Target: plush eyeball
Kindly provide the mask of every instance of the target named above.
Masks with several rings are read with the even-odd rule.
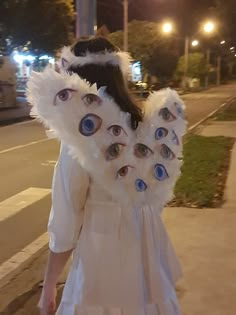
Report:
[[[87,106],[93,104],[91,103],[96,103],[100,105],[102,102],[101,98],[98,95],[90,93],[88,94],[87,94],[82,98],[84,102]]]
[[[146,184],[143,180],[139,179],[138,178],[135,182],[135,186],[137,191],[140,192],[142,192],[146,190],[147,189],[147,185]]]
[[[76,92],[76,90],[70,89],[64,89],[60,91],[56,94],[56,96],[54,101],[54,105],[57,105],[57,101],[60,101],[65,102],[71,99],[73,95],[73,92]]]
[[[155,139],[158,140],[159,140],[167,136],[168,134],[168,130],[165,128],[161,127],[157,129],[156,128],[155,135]]]
[[[175,157],[175,155],[167,145],[163,144],[162,143],[160,153],[163,158],[169,160],[173,160]]]
[[[79,131],[82,135],[86,136],[90,136],[96,133],[100,128],[102,124],[102,119],[98,116],[94,114],[87,114],[86,116],[81,119],[79,126]]]
[[[172,130],[171,137],[172,142],[176,145],[179,145],[179,141],[178,137],[174,131],[175,130]]]
[[[154,174],[155,178],[159,181],[162,181],[169,177],[169,176],[165,168],[162,164],[156,164],[154,167]]]
[[[159,116],[161,116],[162,117],[164,121],[169,122],[176,120],[176,119],[175,115],[172,114],[167,107],[162,108],[159,112]]]
[[[135,144],[134,149],[134,155],[139,158],[148,158],[152,153],[153,155],[153,151],[150,148],[145,145],[141,143],[137,143],[139,144]]]
[[[124,146],[124,144],[118,143],[114,143],[110,145],[106,151],[105,157],[106,155],[106,160],[113,160],[117,158],[121,153]]]
[[[127,166],[124,166],[118,170],[117,174],[117,178],[120,179],[123,177],[124,177],[128,174],[129,170],[131,170],[133,167],[129,165],[125,165]]]
[[[176,108],[177,115],[183,117],[184,115],[183,114],[183,110],[180,104],[179,104],[175,102],[174,104]]]
[[[126,135],[127,137],[127,134],[121,126],[117,125],[113,125],[109,127],[107,128],[109,129],[107,129],[111,135],[118,136],[122,135]]]

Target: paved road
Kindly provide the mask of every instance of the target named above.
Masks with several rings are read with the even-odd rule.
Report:
[[[46,231],[47,218],[50,207],[50,191],[53,168],[58,155],[59,145],[56,140],[51,140],[47,139],[43,127],[35,121],[22,123],[0,128],[0,172],[1,176],[0,187],[0,277],[1,280],[1,266],[2,266],[13,259],[16,264],[19,257],[19,253],[23,248],[25,252],[31,252],[32,246],[45,246],[46,242],[43,236]],[[236,96],[236,84],[212,89],[207,92],[185,95],[186,107],[187,115],[190,126],[202,119],[217,108],[224,102],[232,96]],[[22,273],[21,283],[28,282],[32,287],[33,281],[37,278],[34,273],[42,274],[39,261],[38,265],[33,267],[31,274],[24,278]],[[4,297],[5,305],[8,300],[12,300],[15,294],[11,296],[11,286],[4,288],[5,292],[0,293],[0,314],[1,312],[1,296]],[[37,314],[24,308],[19,314],[32,315]],[[12,315],[15,313],[8,309],[7,315]],[[38,259],[44,260],[41,256]]]

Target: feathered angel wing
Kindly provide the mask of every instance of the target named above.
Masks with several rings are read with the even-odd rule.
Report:
[[[144,120],[135,131],[131,130],[129,123],[130,119],[129,114],[122,112],[112,99],[104,91],[102,87],[99,91],[95,85],[91,85],[75,74],[57,73],[49,68],[42,73],[34,73],[28,83],[28,98],[34,107],[34,112],[46,126],[55,131],[58,138],[69,145],[73,156],[77,158],[93,179],[111,194],[114,198],[122,203],[137,205],[145,203],[163,206],[169,199],[172,194],[174,184],[180,172],[182,144],[181,139],[185,129],[185,123],[183,115],[184,106],[176,93],[169,89],[154,93],[146,100]]]

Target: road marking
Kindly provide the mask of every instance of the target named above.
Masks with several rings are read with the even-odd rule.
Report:
[[[53,160],[48,160],[43,163],[40,164],[43,166],[50,166],[54,167],[57,161]]]
[[[48,244],[48,233],[44,233],[31,243],[24,248],[2,264],[0,266],[0,288],[6,285],[9,281],[11,279],[25,266],[29,263],[30,259],[41,250]]]
[[[19,149],[27,147],[35,144],[42,143],[53,139],[46,138],[44,139],[40,139],[42,140],[35,141],[22,145],[17,146],[7,149],[0,151],[0,154],[6,153]]]
[[[222,108],[228,104],[232,103],[235,99],[236,98],[232,97],[230,98],[226,101],[226,102],[222,104],[216,109],[209,114],[205,117],[199,121],[188,128],[189,132],[190,131],[194,129],[204,122],[205,121],[211,117],[216,113]]]
[[[0,203],[0,222],[1,222],[20,212],[23,208],[25,208],[42,199],[49,195],[51,191],[50,189],[40,188],[31,187],[27,189],[5,200],[1,202]]]

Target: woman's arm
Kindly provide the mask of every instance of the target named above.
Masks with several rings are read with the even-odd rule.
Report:
[[[44,287],[55,287],[58,281],[59,277],[63,270],[67,262],[71,255],[72,251],[72,250],[60,253],[55,253],[50,250],[49,252],[48,261],[45,274],[44,281]]]
[[[64,268],[70,256],[71,256],[72,250],[60,253],[55,253],[50,250],[49,253],[47,266],[45,274],[43,288],[42,292],[38,306],[40,310],[40,315],[47,315],[54,314],[56,307],[56,285],[60,275]]]
[[[52,206],[49,218],[48,228],[49,236],[49,248],[50,248],[47,266],[45,274],[44,285],[39,304],[41,315],[45,315],[54,314],[55,306],[56,288],[56,284],[61,273],[66,263],[77,243],[79,235],[83,222],[83,210],[86,202],[89,185],[89,178],[86,172],[81,167],[77,161],[73,159],[68,153],[68,149],[66,146],[62,145],[59,159],[55,167],[52,188]]]

